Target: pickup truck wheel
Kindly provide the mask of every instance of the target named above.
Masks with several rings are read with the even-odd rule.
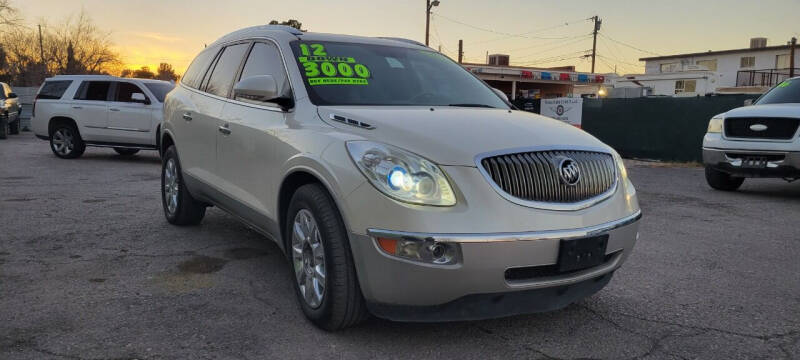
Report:
[[[319,184],[309,184],[299,188],[292,197],[289,207],[285,231],[287,252],[295,279],[294,283],[297,297],[303,312],[316,326],[329,331],[339,330],[356,324],[368,317],[368,312],[359,285],[345,227],[340,215],[327,191]]]
[[[71,124],[58,124],[53,130],[50,137],[50,141],[51,149],[57,157],[65,159],[71,159],[79,157],[85,152],[85,145],[76,127]]]
[[[716,170],[709,166],[705,166],[705,174],[707,182],[713,189],[725,191],[735,191],[742,185],[745,179],[742,177],[734,177],[727,173]]]
[[[163,158],[162,169],[161,182],[162,204],[165,216],[168,222],[175,225],[195,225],[200,223],[205,214],[206,206],[192,197],[185,185],[179,161],[177,156],[177,152],[174,146],[170,146],[166,151]]]
[[[131,156],[139,152],[141,150],[137,149],[119,148],[114,148],[114,149],[119,155],[126,156]]]
[[[6,116],[0,116],[0,139],[6,139],[9,132],[9,127],[8,120]]]
[[[19,134],[20,130],[20,120],[18,119],[13,122],[9,124],[9,127],[8,134],[15,135]]]

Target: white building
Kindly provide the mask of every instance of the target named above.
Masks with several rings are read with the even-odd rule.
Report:
[[[757,87],[769,88],[789,77],[790,58],[790,47],[785,45],[767,46],[766,38],[753,38],[750,48],[707,52],[681,54],[643,58],[639,60],[645,62],[645,74],[631,74],[622,76],[615,84],[619,87],[648,87],[652,89],[650,95],[686,96],[704,95],[732,88]],[[800,51],[795,52],[795,68],[800,67]],[[800,76],[800,69],[795,73]]]

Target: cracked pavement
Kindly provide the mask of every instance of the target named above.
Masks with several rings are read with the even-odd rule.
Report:
[[[334,334],[320,331],[305,320],[295,300],[288,265],[275,245],[218,209],[210,209],[201,227],[179,228],[165,223],[159,198],[159,161],[154,152],[143,152],[127,160],[108,149],[89,148],[80,160],[55,159],[45,142],[27,132],[0,142],[0,359],[84,359],[329,358],[596,359],[800,359],[800,182],[791,184],[778,180],[747,180],[741,192],[726,193],[709,190],[700,168],[653,167],[633,162],[628,171],[638,190],[644,214],[640,239],[632,255],[604,290],[561,311],[485,321],[437,324],[397,323],[372,319],[361,326]]]

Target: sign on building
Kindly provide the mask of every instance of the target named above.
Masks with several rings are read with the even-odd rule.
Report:
[[[560,120],[580,128],[582,119],[582,108],[583,98],[555,98],[553,99],[542,99],[541,104],[541,115],[547,116],[557,120]]]

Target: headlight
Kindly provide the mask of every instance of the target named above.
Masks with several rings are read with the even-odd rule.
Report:
[[[397,200],[415,204],[441,206],[454,206],[456,202],[454,193],[446,177],[437,165],[419,156],[398,148],[383,144],[366,141],[351,141],[346,144],[349,154],[359,169],[377,189],[388,196]]]
[[[713,117],[709,122],[708,126],[707,133],[720,133],[722,132],[723,122],[723,118],[721,117]]]
[[[623,182],[628,178],[627,171],[626,166],[625,168],[624,162],[621,156],[614,150],[612,154],[617,166],[618,171],[620,176],[620,180]]]

